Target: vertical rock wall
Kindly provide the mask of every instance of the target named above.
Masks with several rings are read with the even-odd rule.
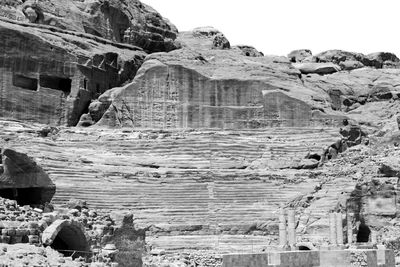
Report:
[[[320,118],[313,115],[312,106],[299,99],[295,98],[264,81],[229,78],[225,79],[211,79],[192,69],[179,65],[166,65],[157,60],[148,60],[144,65],[133,83],[125,87],[113,103],[101,124],[128,126],[139,128],[214,128],[235,129],[273,127],[285,126],[289,127],[310,126],[320,123]]]
[[[33,121],[49,124],[66,125],[76,125],[82,113],[86,111],[91,101],[107,90],[119,85],[132,77],[141,64],[144,57],[144,52],[129,50],[124,51],[110,45],[106,45],[82,38],[55,31],[51,32],[46,29],[25,26],[14,23],[0,22],[0,74],[0,117],[13,118],[20,120]]]

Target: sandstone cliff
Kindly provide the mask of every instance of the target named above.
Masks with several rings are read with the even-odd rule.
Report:
[[[233,46],[221,32],[208,26],[177,34],[175,27],[153,10],[137,1],[22,1],[14,0],[0,7],[3,17],[0,22],[0,95],[0,136],[9,146],[34,157],[53,178],[58,189],[53,201],[57,206],[72,197],[89,201],[91,206],[105,210],[128,209],[135,212],[135,223],[147,230],[147,242],[154,248],[176,251],[203,249],[215,253],[272,250],[278,243],[278,210],[283,207],[297,208],[296,227],[300,242],[324,245],[329,235],[328,214],[333,211],[353,214],[352,229],[345,230],[356,234],[361,220],[399,251],[397,187],[400,170],[396,161],[390,160],[391,155],[398,156],[399,135],[399,59],[391,53],[362,54],[337,50],[327,51],[314,56],[310,50],[293,51],[286,57],[265,56],[247,45]],[[357,128],[355,146],[347,150],[336,147],[344,139],[353,143],[351,134],[344,126]],[[62,125],[76,125],[80,119],[79,126],[97,126],[69,128]],[[48,128],[43,124],[60,124],[60,128]],[[323,162],[324,152],[335,151]]]
[[[0,32],[2,37],[0,41],[0,68],[1,72],[0,91],[0,113],[2,117],[6,117],[52,124],[76,125],[82,113],[86,110],[91,101],[107,90],[133,78],[143,59],[146,54],[139,48],[126,45],[121,45],[96,37],[68,31],[55,30],[45,26],[37,27],[30,24],[12,22],[5,19],[0,19]]]
[[[51,2],[43,0],[29,0],[25,1],[13,0],[0,6],[0,15],[17,21],[51,26],[66,30],[91,34],[120,43],[126,43],[138,46],[149,52],[168,51],[175,49],[177,45],[174,41],[176,38],[177,31],[176,27],[163,17],[156,11],[152,8],[137,0],[122,1],[116,0],[79,1],[73,0],[52,0]]]
[[[284,57],[256,57],[246,56],[240,48],[224,49],[215,46],[214,41],[221,33],[214,29],[204,28],[189,32],[181,33],[179,38],[184,48],[167,53],[159,53],[148,56],[139,71],[133,82],[115,92],[113,102],[98,125],[127,126],[138,128],[225,128],[233,129],[244,128],[261,128],[279,126],[314,126],[328,123],[334,125],[344,116],[331,110],[328,92],[318,89],[306,87],[299,71]]]

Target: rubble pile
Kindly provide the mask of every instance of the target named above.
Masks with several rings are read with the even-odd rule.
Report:
[[[144,267],[194,267],[198,266],[205,267],[222,267],[222,257],[218,255],[214,254],[210,254],[210,252],[204,251],[199,251],[196,253],[181,253],[165,254],[161,252],[157,255],[151,255],[144,257]]]
[[[113,240],[112,239],[115,224],[109,214],[102,215],[94,210],[89,210],[85,202],[82,206],[74,206],[74,208],[62,208],[55,210],[52,205],[47,204],[41,208],[33,208],[29,205],[21,206],[14,200],[0,198],[0,264],[7,264],[11,262],[17,266],[103,266],[117,266],[117,262],[113,262],[113,257],[118,250],[115,245],[107,243]],[[69,220],[81,223],[85,228],[88,242],[91,246],[91,251],[87,253],[87,258],[81,257],[75,258],[67,257],[55,250],[50,246],[43,247],[42,235],[45,230],[57,220]],[[32,259],[34,259],[34,265],[32,265]]]

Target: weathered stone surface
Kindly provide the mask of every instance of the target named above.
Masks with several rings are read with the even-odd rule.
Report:
[[[320,62],[331,62],[335,64],[340,64],[341,62],[350,61],[357,61],[362,63],[366,61],[366,56],[360,53],[351,52],[340,50],[330,50],[319,53],[315,56],[317,61]],[[370,66],[369,63],[368,66]]]
[[[75,126],[80,127],[88,127],[93,125],[94,123],[94,122],[90,114],[83,114],[80,118],[80,119],[77,125]]]
[[[78,36],[73,32],[52,30],[43,26],[39,27],[2,20],[0,20],[0,33],[2,37],[0,41],[0,116],[52,124],[76,125],[82,113],[86,110],[91,101],[110,88],[115,87],[134,77],[146,54],[139,48],[120,45],[90,35]]]
[[[244,45],[237,45],[233,47],[241,50],[243,55],[251,57],[260,57],[264,56],[264,54],[253,47],[252,46]]]
[[[267,169],[270,161],[290,162],[294,158],[304,157],[309,151],[315,153],[338,138],[337,128],[321,126],[316,128],[306,127],[280,127],[255,130],[216,130],[198,129],[183,131],[174,129],[150,130],[84,128],[63,128],[58,134],[56,139],[38,137],[34,128],[18,128],[19,123],[0,124],[3,130],[0,134],[0,138],[10,138],[9,143],[37,158],[56,182],[58,190],[53,202],[56,206],[72,198],[87,200],[90,206],[105,210],[118,210],[124,208],[135,211],[135,223],[140,227],[147,227],[147,244],[168,250],[180,250],[180,248],[213,250],[218,243],[229,251],[243,248],[243,244],[254,241],[254,248],[261,249],[269,240],[274,244],[276,229],[276,217],[275,212],[281,203],[285,203],[303,194],[308,195],[319,185],[321,178],[316,175],[310,180],[308,170],[279,170]],[[250,168],[251,164],[260,158],[264,159],[257,168]],[[13,135],[14,129],[20,129],[18,136]],[[340,188],[347,186],[344,182]],[[214,233],[221,233],[220,237]]]
[[[144,4],[137,0],[129,1],[108,0],[102,1],[98,0],[94,1],[52,0],[50,5],[48,1],[42,0],[27,0],[16,4],[12,6],[0,6],[1,16],[18,21],[47,25],[65,30],[77,32],[87,33],[121,43],[126,43],[138,46],[149,52],[169,51],[177,48],[177,44],[173,41],[176,39],[177,31],[176,27],[152,8]]]
[[[399,77],[400,71],[397,69],[387,69],[361,68],[350,71],[342,71],[329,75],[322,76],[312,75],[306,75],[302,77],[305,86],[314,90],[323,90],[329,95],[330,99],[329,101],[333,109],[337,110],[348,111],[346,115],[358,121],[380,122],[382,119],[386,120],[390,118],[390,110],[393,110],[392,105],[398,105],[395,103],[388,105],[383,103],[378,105],[376,101],[386,101],[392,99],[397,99],[399,93],[399,85],[400,81]]]
[[[32,204],[43,204],[47,202],[50,202],[56,190],[56,186],[52,181],[47,173],[30,158],[26,154],[20,153],[10,149],[4,149],[1,153],[1,160],[3,169],[0,173],[0,189],[5,190],[12,189],[16,190],[33,189],[40,189],[37,193],[26,191],[17,192],[17,194],[32,194]],[[21,196],[26,199],[21,201],[29,201],[30,196]],[[5,191],[1,194],[8,194],[10,193]],[[17,195],[17,199],[19,199]]]
[[[365,66],[361,63],[361,62],[353,60],[345,60],[340,62],[339,65],[342,69],[343,70],[351,70],[361,68]]]
[[[340,66],[337,65],[332,63],[295,63],[292,65],[302,73],[305,74],[321,74],[319,75],[331,74],[337,72],[341,70]]]
[[[213,39],[213,48],[216,49],[230,49],[230,43],[226,37],[222,34],[217,34]]]
[[[274,125],[299,126],[315,125],[328,118],[312,111],[327,104],[313,100],[317,94],[324,98],[329,97],[324,93],[319,95],[320,90],[312,91],[305,87],[299,77],[300,72],[293,68],[288,60],[282,57],[249,57],[239,54],[237,50],[211,50],[213,38],[219,32],[212,28],[200,28],[193,32],[183,33],[180,38],[184,48],[167,53],[159,53],[148,56],[132,83],[125,86],[115,97],[101,124],[104,125],[105,118],[110,121],[110,126],[125,126],[145,128],[196,128],[200,127],[223,128],[257,128],[270,127]]]
[[[399,64],[400,60],[395,54],[386,52],[379,52],[375,53],[369,54],[367,56],[371,61],[376,62],[384,68],[394,68],[399,67]]]
[[[319,54],[314,57],[317,62],[331,62],[337,64],[346,66],[348,68],[354,69],[354,67],[365,66],[376,68],[398,68],[400,60],[393,53],[381,52],[374,53],[366,55],[361,53],[357,53],[340,50],[329,50]],[[354,63],[358,61],[360,63]]]
[[[290,61],[295,63],[296,62],[302,62],[307,58],[312,57],[312,53],[311,50],[305,49],[301,49],[299,50],[295,50],[289,53],[287,57],[288,57]]]
[[[20,153],[10,149],[3,149],[1,153],[2,161],[4,169],[3,173],[1,175],[1,188],[10,187],[20,188],[31,187],[45,187],[54,188],[55,186],[49,177],[47,173],[30,158],[26,154]]]
[[[60,29],[64,22],[50,4],[41,11],[33,3],[20,11],[25,20],[36,24],[12,24],[13,38],[7,38],[4,54],[14,58],[12,66],[30,66],[18,56],[28,54],[32,60],[37,52],[44,65],[34,76],[27,70],[9,67],[16,82],[19,86],[33,88],[35,76],[41,92],[41,82],[51,86],[52,76],[71,80],[71,92],[66,98],[72,98],[79,107],[75,120],[82,118],[82,123],[97,122],[96,127],[46,129],[44,125],[0,120],[0,139],[23,152],[35,157],[53,178],[59,189],[53,203],[58,205],[73,197],[88,200],[91,205],[106,211],[124,208],[135,211],[135,217],[126,217],[129,227],[108,218],[98,226],[98,215],[74,204],[64,217],[73,217],[91,228],[92,240],[98,240],[96,233],[115,232],[115,246],[107,246],[120,249],[120,263],[135,258],[140,265],[140,251],[144,245],[144,231],[136,232],[133,222],[145,227],[151,254],[163,255],[165,251],[206,250],[215,253],[270,250],[277,245],[277,213],[281,207],[296,208],[296,231],[300,243],[324,244],[329,231],[328,214],[332,211],[355,215],[350,230],[356,237],[363,228],[378,232],[384,238],[400,236],[396,197],[398,189],[397,163],[386,160],[399,158],[397,124],[399,72],[395,68],[398,60],[391,55],[382,54],[369,56],[342,51],[328,51],[314,57],[307,51],[299,51],[288,57],[262,57],[249,48],[228,48],[226,39],[214,28],[203,28],[180,34],[179,39],[183,49],[149,55],[135,77],[137,70],[146,54],[134,47],[120,43],[117,33],[126,26],[125,11],[114,10],[137,2],[94,1],[72,2],[75,6],[88,7],[88,27],[84,30],[110,39]],[[151,42],[141,46],[151,51],[169,51],[166,38],[145,36],[154,29],[150,27],[140,38],[135,35],[137,29],[125,31],[123,36],[135,43]],[[39,101],[37,109],[45,109],[37,121],[46,122],[43,118],[60,117],[54,108],[64,111],[64,105],[52,98]],[[84,86],[86,76],[103,85],[103,77],[116,77],[117,82],[97,92],[95,83],[93,89],[73,91]],[[27,120],[27,112],[6,102],[2,112],[14,118]],[[63,62],[72,62],[73,75],[60,70],[49,63],[48,54]],[[315,68],[311,73],[300,72],[292,60]],[[363,128],[342,127],[350,118],[363,124]],[[12,41],[16,37],[33,44],[32,51]],[[16,14],[23,3],[15,0],[13,5],[3,6]],[[322,153],[328,146],[330,160],[321,165]],[[143,15],[152,22],[143,22],[151,26],[157,24],[158,17]],[[391,135],[391,142],[379,143],[379,137]],[[102,246],[112,239],[108,234],[101,237]],[[369,146],[362,140],[368,133],[373,143]],[[356,146],[348,148],[341,145],[352,141]],[[122,129],[108,129],[98,126],[127,127]],[[334,66],[331,73],[320,66]],[[91,66],[87,73],[80,70],[85,65]],[[160,47],[153,47],[155,38],[160,41]],[[92,23],[92,17],[98,18],[99,26]],[[0,215],[12,218],[12,213]],[[74,27],[82,22],[79,17]],[[9,80],[2,88],[12,84]],[[53,109],[46,108],[53,102]],[[107,70],[99,74],[98,69]]]

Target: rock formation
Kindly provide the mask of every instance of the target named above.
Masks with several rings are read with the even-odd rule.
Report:
[[[128,126],[136,128],[227,128],[231,129],[246,128],[261,128],[279,126],[307,126],[325,124],[327,120],[334,125],[339,118],[327,108],[325,115],[320,112],[324,103],[314,101],[315,97],[322,99],[328,98],[328,94],[320,90],[310,90],[304,86],[300,78],[300,71],[296,70],[286,58],[280,57],[249,57],[235,49],[215,50],[213,45],[215,36],[219,34],[217,30],[208,28],[200,28],[190,32],[183,33],[178,37],[184,48],[167,53],[159,53],[148,56],[132,83],[128,84],[116,93],[110,107],[99,124],[113,126]]]
[[[55,185],[41,167],[40,167],[31,159],[27,155],[8,149],[4,149],[1,153],[1,158],[0,163],[2,163],[2,167],[0,170],[0,196],[17,200],[20,205],[35,205],[49,203],[55,193],[56,189]]]
[[[86,33],[120,43],[125,43],[141,47],[149,52],[171,51],[179,46],[173,41],[176,39],[177,31],[176,27],[163,17],[155,10],[137,0],[129,1],[107,0],[86,1],[62,0],[52,0],[50,5],[48,1],[42,0],[37,1],[33,0],[22,1],[12,0],[13,5],[3,5],[0,10],[2,16],[16,21],[50,26],[74,32]]]
[[[0,116],[52,124],[76,125],[81,115],[88,107],[91,101],[110,88],[117,86],[134,77],[146,54],[139,48],[115,44],[110,41],[91,36],[79,36],[75,32],[59,31],[44,27],[34,27],[30,25],[12,22],[1,19],[0,24],[0,32],[2,36],[0,46],[0,67],[2,78],[0,86]]]
[[[32,215],[53,225],[43,230],[41,242],[59,250],[57,237],[60,233],[73,249],[93,252],[100,257],[99,248],[110,249],[121,265],[142,265],[142,259],[157,266],[169,261],[183,265],[189,260],[201,266],[221,265],[221,254],[236,252],[258,252],[275,249],[279,246],[278,233],[286,229],[278,219],[281,209],[290,209],[290,246],[312,249],[357,242],[376,244],[378,240],[398,252],[400,248],[397,191],[400,169],[398,147],[400,143],[399,122],[399,59],[393,53],[381,52],[367,55],[339,50],[331,50],[316,54],[306,49],[292,51],[287,57],[265,56],[254,48],[246,45],[232,46],[224,34],[211,27],[201,27],[188,32],[180,32],[167,20],[151,8],[137,1],[98,0],[88,1],[68,0],[32,1],[7,0],[0,7],[0,146],[13,148],[3,150],[0,168],[0,192],[13,199],[27,188],[39,199],[35,205],[43,205],[50,200],[57,185],[52,204],[58,209],[71,198],[80,199],[68,202],[69,211],[52,215]],[[18,218],[20,214],[36,214],[33,208],[13,204],[3,217],[8,221]],[[15,230],[7,226],[2,241],[11,242]],[[134,211],[134,217],[114,213],[124,209]],[[88,211],[88,203],[102,215]],[[29,235],[21,225],[21,238]],[[41,170],[26,154],[42,165]],[[53,185],[46,172],[55,180]],[[16,199],[25,204],[28,199]],[[72,240],[74,232],[79,238]]]

